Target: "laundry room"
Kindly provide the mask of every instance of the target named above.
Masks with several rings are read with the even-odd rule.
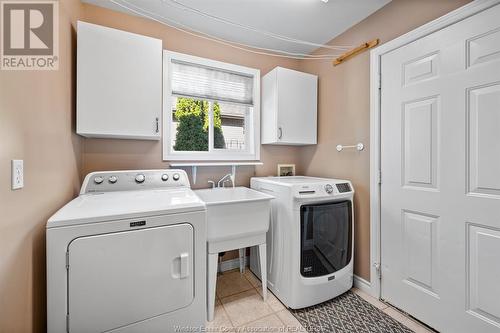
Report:
[[[500,332],[500,288],[496,278],[500,273],[500,84],[500,0],[95,0],[0,0],[0,208],[5,217],[0,220],[0,333],[37,332]]]

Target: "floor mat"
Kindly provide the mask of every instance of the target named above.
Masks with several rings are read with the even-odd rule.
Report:
[[[309,333],[349,333],[353,332],[368,333],[410,333],[414,332],[352,292],[348,291],[342,295],[329,301],[307,308],[296,310],[291,310],[292,313],[299,321]]]

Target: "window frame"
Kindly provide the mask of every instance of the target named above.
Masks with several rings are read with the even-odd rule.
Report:
[[[163,109],[162,113],[163,117],[162,125],[163,135],[162,141],[163,147],[163,161],[258,161],[260,158],[260,70],[242,66],[209,59],[171,51],[163,50]],[[215,149],[210,146],[213,142],[213,129],[209,131],[209,151],[174,151],[171,145],[172,137],[176,133],[171,133],[172,122],[173,118],[172,113],[172,100],[176,97],[172,93],[171,84],[172,76],[170,64],[173,60],[181,61],[233,72],[253,76],[253,108],[251,117],[245,117],[245,120],[249,119],[252,124],[245,124],[246,128],[250,128],[244,138],[249,142],[245,142],[246,147],[246,151],[232,151],[228,149]],[[210,104],[210,109],[216,100],[207,100]],[[209,119],[210,126],[213,126],[213,119]],[[212,112],[210,118],[214,117]],[[221,103],[227,103],[222,100]]]

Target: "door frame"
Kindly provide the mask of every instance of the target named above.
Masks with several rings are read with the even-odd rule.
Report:
[[[382,90],[381,59],[383,55],[453,24],[463,20],[473,15],[499,4],[500,0],[475,0],[447,14],[421,26],[370,51],[370,143],[371,147],[370,152],[370,287],[365,289],[372,295],[377,298],[381,298],[381,271],[380,267],[381,259],[381,199],[380,186],[382,178],[381,161],[381,94]]]

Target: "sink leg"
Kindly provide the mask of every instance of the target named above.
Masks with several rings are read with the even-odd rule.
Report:
[[[208,281],[207,286],[207,315],[208,321],[213,321],[214,317],[216,290],[217,269],[218,263],[218,253],[213,254],[209,252],[208,257],[208,261],[207,265],[208,270],[207,277]]]
[[[244,273],[245,271],[245,256],[246,248],[243,248],[239,249],[239,257],[240,273]]]
[[[261,273],[262,291],[263,300],[266,301],[267,299],[267,264],[266,243],[258,245],[259,253],[260,271]]]

